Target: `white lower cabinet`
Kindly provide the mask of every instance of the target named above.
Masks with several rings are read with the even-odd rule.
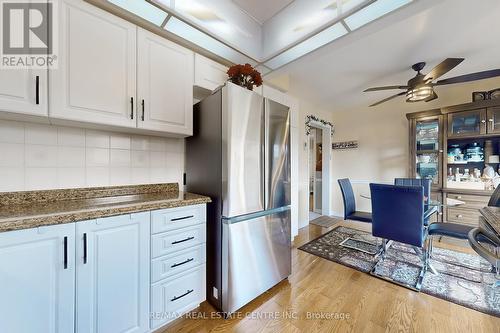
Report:
[[[151,216],[152,225],[151,252],[151,329],[156,329],[166,324],[199,306],[206,298],[206,275],[205,271],[206,255],[206,204],[193,206],[152,211]]]
[[[88,332],[102,333],[125,332],[147,332],[149,328],[149,268],[150,212],[145,212],[81,222],[77,223],[77,260],[76,293],[77,297],[76,316],[77,333]]]
[[[63,332],[68,333],[74,331],[75,277],[75,224],[70,224],[60,225],[0,233],[0,332],[10,332],[23,333],[44,332],[48,333]]]

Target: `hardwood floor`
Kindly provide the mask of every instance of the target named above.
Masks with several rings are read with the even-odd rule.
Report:
[[[226,320],[219,318],[211,318],[211,313],[215,310],[206,302],[191,314],[191,318],[180,318],[168,326],[163,332],[312,332],[477,332],[491,332],[500,333],[500,319],[422,293],[418,293],[296,249],[297,248],[331,229],[311,225],[301,230],[295,240],[292,253],[292,276],[256,299],[240,310],[244,318],[233,318]],[[348,221],[349,226],[367,230],[367,225]],[[308,312],[317,316],[326,315],[331,317],[310,319],[306,317]],[[443,244],[444,247],[465,250],[457,246]],[[269,318],[270,313],[278,312],[277,318]]]

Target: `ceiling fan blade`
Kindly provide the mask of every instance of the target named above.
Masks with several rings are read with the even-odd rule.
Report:
[[[363,91],[364,92],[379,91],[386,90],[403,89],[405,90],[409,88],[408,86],[382,86],[384,87],[379,87],[369,88]]]
[[[406,90],[405,92],[402,92],[397,94],[384,99],[369,106],[370,107],[376,106],[383,103],[395,98],[399,96],[402,96],[406,94]]]
[[[455,77],[442,80],[438,81],[434,85],[438,86],[443,85],[468,82],[479,80],[496,77],[500,76],[500,69],[493,69],[495,70],[490,70],[486,71],[473,73]]]
[[[438,94],[437,96],[436,92],[433,91],[433,94],[429,97],[426,99],[425,98],[425,102],[429,102],[438,98]]]
[[[462,62],[465,60],[462,58],[448,58],[442,62],[432,69],[424,78],[425,81],[432,80],[434,80],[440,77],[448,72],[457,66]]]

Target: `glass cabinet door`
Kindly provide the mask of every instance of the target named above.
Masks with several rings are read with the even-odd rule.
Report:
[[[448,114],[448,133],[449,137],[458,137],[478,135],[482,134],[486,134],[486,109],[480,109],[478,110],[460,112]]]
[[[500,133],[500,107],[492,107],[494,108],[489,108],[487,112],[488,124],[488,132],[489,134],[494,133]]]
[[[441,161],[440,122],[439,118],[419,120],[415,121],[415,153],[414,158],[415,160],[414,177],[432,180],[433,185],[440,186]]]

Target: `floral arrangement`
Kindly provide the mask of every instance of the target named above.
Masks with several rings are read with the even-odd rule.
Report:
[[[227,72],[230,81],[233,83],[246,88],[252,91],[254,86],[258,87],[262,85],[262,78],[260,73],[256,70],[248,63],[244,65],[238,64],[240,65],[235,65],[229,68]]]

